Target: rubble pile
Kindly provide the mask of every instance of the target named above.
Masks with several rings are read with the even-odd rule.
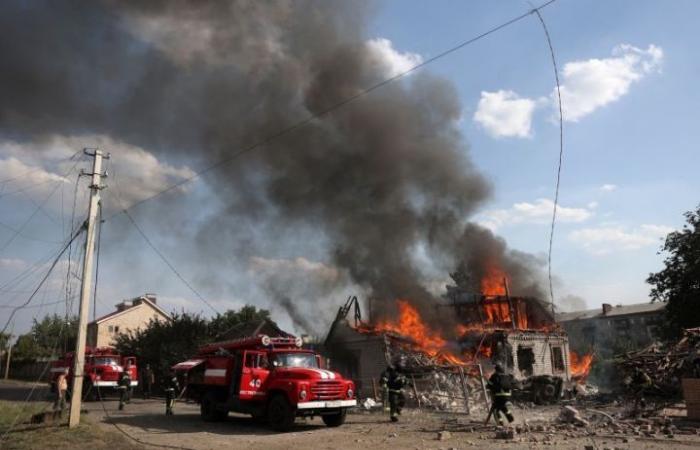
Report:
[[[608,412],[592,409],[584,409],[580,411],[570,406],[564,406],[555,420],[538,423],[528,421],[524,424],[506,428],[489,426],[490,430],[495,430],[494,439],[508,439],[512,441],[557,446],[571,439],[596,436],[606,438],[613,438],[625,443],[630,443],[636,440],[661,439],[668,441],[672,439],[678,442],[685,436],[700,435],[700,429],[692,423],[675,421],[668,417],[662,416],[639,418],[630,418],[622,412]]]
[[[481,383],[476,369],[468,366],[462,366],[448,363],[440,354],[430,355],[403,343],[396,341],[389,348],[390,360],[402,362],[403,371],[409,379],[409,386],[404,390],[407,400],[411,406],[438,410],[448,412],[470,412],[475,408],[482,409],[484,401]],[[465,388],[467,395],[467,404],[464,397]],[[468,402],[470,411],[465,410]]]
[[[638,368],[649,376],[653,383],[653,388],[663,394],[679,394],[681,384],[680,380],[685,377],[700,378],[700,328],[686,329],[683,336],[678,342],[666,345],[659,343],[655,343],[641,350],[630,352],[616,357],[617,366],[621,368],[623,373],[629,376]]]

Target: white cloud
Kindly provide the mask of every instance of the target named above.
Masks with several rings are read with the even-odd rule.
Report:
[[[613,184],[604,184],[598,189],[604,192],[611,192],[617,189],[618,187],[617,185]]]
[[[27,262],[21,259],[5,258],[0,258],[0,269],[5,269],[18,271],[24,269],[28,266]]]
[[[373,60],[373,62],[381,67],[384,74],[388,77],[392,77],[403,73],[422,62],[422,57],[418,54],[406,52],[402,53],[394,49],[392,42],[385,38],[376,38],[364,42]]]
[[[28,172],[23,178],[20,188],[33,184],[46,185],[44,189],[32,189],[32,194],[38,197],[46,195],[47,188],[55,185],[49,181],[65,180],[59,174],[66,174],[76,161],[66,159],[78,150],[87,147],[97,147],[113,156],[103,165],[109,169],[111,180],[107,182],[111,189],[118,191],[125,206],[151,196],[173,184],[193,176],[194,172],[186,166],[176,167],[156,158],[153,154],[142,148],[124,143],[103,135],[65,136],[56,135],[50,139],[37,143],[22,144],[11,141],[0,142],[0,156],[10,155],[6,160],[0,160],[0,179],[10,178]],[[90,169],[89,163],[78,163],[76,170],[81,168]],[[17,189],[13,186],[7,186],[4,192],[11,192]],[[75,180],[74,173],[66,182],[71,185]],[[55,202],[54,208],[60,207],[60,203]],[[83,197],[87,190],[81,190]],[[185,190],[184,186],[178,190]],[[56,195],[57,200],[61,195]]]
[[[552,200],[541,198],[532,203],[528,202],[515,203],[511,208],[487,211],[483,213],[479,221],[480,224],[494,231],[504,225],[526,223],[545,224],[551,221],[554,204]],[[584,221],[591,217],[593,213],[590,203],[587,208],[578,208],[557,206],[557,220],[561,222],[575,223]]]
[[[603,226],[592,228],[585,228],[573,231],[569,235],[569,240],[579,245],[588,251],[595,254],[605,254],[615,251],[635,250],[652,245],[658,245],[666,235],[674,230],[672,227],[661,225],[645,224],[631,230],[622,226]]]
[[[10,157],[6,159],[0,159],[0,180],[10,180],[7,187],[3,186],[4,189],[0,192],[5,194],[33,189],[36,187],[51,184],[55,186],[55,182],[69,182],[69,180],[58,174],[48,171],[41,167],[26,163],[14,157]]]
[[[537,101],[527,98],[522,98],[512,91],[500,90],[496,92],[482,91],[478,106],[473,118],[475,122],[482,126],[489,135],[496,138],[507,137],[516,137],[525,138],[531,136],[531,129],[532,117],[537,105]]]
[[[616,101],[627,94],[632,83],[639,81],[645,76],[660,69],[663,59],[663,49],[652,44],[645,50],[626,44],[622,44],[615,47],[612,52],[612,57],[600,59],[595,58],[586,60],[574,61],[565,64],[562,71],[562,81],[561,90],[563,114],[565,120],[575,122],[599,108]],[[556,99],[556,90],[551,96]]]

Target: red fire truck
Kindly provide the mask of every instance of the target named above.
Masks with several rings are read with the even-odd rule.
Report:
[[[286,337],[273,338],[263,335],[255,337],[215,343],[202,346],[195,357],[175,365],[173,369],[187,387],[187,395],[200,403],[201,416],[206,421],[222,421],[230,411],[248,414],[260,419],[266,419],[273,428],[280,431],[286,431],[292,428],[296,417],[309,417],[320,416],[327,426],[336,427],[344,424],[347,408],[357,405],[353,381],[345,379],[339,374],[322,368],[320,356],[310,350],[302,349],[302,338]]]
[[[123,357],[112,347],[101,347],[97,348],[87,347],[85,353],[83,395],[88,399],[97,399],[98,395],[102,395],[117,388],[120,376],[130,362],[131,364],[129,371],[132,388],[138,385],[138,371],[135,357]],[[68,352],[60,359],[51,363],[51,383],[53,387],[59,374],[69,368],[68,380],[69,386],[72,386],[74,359],[74,352]]]

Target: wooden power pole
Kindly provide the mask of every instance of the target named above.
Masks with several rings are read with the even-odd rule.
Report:
[[[110,155],[105,155],[97,148],[92,154],[85,148],[84,153],[94,158],[92,173],[86,175],[92,176],[90,187],[91,192],[88,215],[86,223],[86,240],[82,274],[78,333],[76,347],[74,355],[73,380],[69,421],[69,427],[76,427],[80,422],[80,415],[82,395],[83,377],[89,308],[92,281],[94,244],[98,210],[100,206],[100,191],[103,187],[101,183],[102,173],[102,159],[108,159]]]

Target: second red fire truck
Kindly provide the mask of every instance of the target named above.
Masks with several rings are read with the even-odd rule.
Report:
[[[121,374],[128,366],[132,388],[138,385],[138,373],[135,357],[123,357],[112,347],[101,347],[97,348],[87,347],[85,353],[83,395],[88,399],[97,399],[98,395],[102,395],[117,388]],[[51,381],[52,387],[59,374],[69,368],[68,383],[69,387],[72,386],[74,359],[74,352],[68,352],[60,359],[51,364]]]
[[[357,404],[353,381],[345,379],[338,373],[321,368],[321,357],[310,350],[302,349],[302,338],[286,337],[273,338],[263,335],[255,337],[215,343],[202,346],[195,358],[176,364],[173,368],[178,376],[186,384],[188,396],[200,402],[201,417],[207,421],[223,420],[230,411],[249,414],[257,418],[266,419],[275,430],[284,431],[291,429],[296,417],[307,417],[320,416],[328,427],[341,426],[345,420],[347,409]]]

